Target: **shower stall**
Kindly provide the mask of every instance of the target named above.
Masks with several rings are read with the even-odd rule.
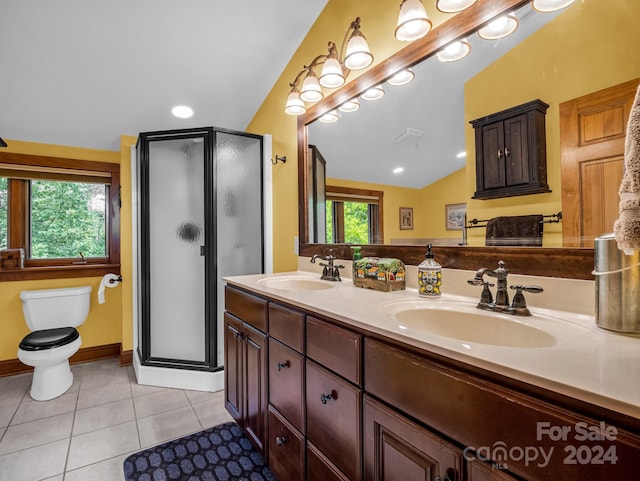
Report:
[[[270,262],[265,254],[269,252],[270,222],[266,223],[270,192],[265,177],[265,152],[270,152],[270,136],[261,136],[217,128],[202,128],[140,133],[137,143],[135,161],[132,169],[134,192],[135,252],[134,331],[134,368],[139,383],[188,389],[217,390],[223,387],[223,344],[224,276],[270,272]]]

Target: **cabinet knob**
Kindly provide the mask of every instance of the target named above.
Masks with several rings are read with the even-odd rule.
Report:
[[[497,156],[500,160],[502,158],[503,154],[501,150],[499,148],[497,152]]]
[[[510,150],[507,148],[504,149],[505,156],[509,156],[510,154]]]
[[[281,446],[287,442],[287,438],[283,436],[280,436],[276,437],[276,444],[277,446]]]
[[[278,371],[281,371],[282,369],[290,367],[290,363],[287,359],[285,362],[279,362],[277,365]]]
[[[337,394],[335,390],[328,394],[322,393],[320,397],[321,403],[323,404],[327,404],[327,401],[330,400],[335,399],[337,398]]]

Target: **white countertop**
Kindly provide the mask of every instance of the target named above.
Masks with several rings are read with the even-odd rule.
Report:
[[[533,317],[507,316],[513,320],[547,332],[555,338],[555,343],[548,347],[504,347],[459,340],[434,334],[424,329],[403,326],[390,313],[393,304],[405,301],[420,301],[448,306],[459,306],[462,311],[472,312],[479,298],[472,298],[444,293],[440,299],[424,299],[419,297],[416,289],[408,288],[402,291],[382,292],[355,287],[349,279],[338,282],[323,281],[331,287],[321,290],[286,290],[267,287],[262,279],[276,277],[311,279],[319,282],[319,275],[308,272],[293,272],[227,277],[223,279],[229,283],[295,306],[311,310],[346,323],[431,352],[566,395],[640,419],[640,336],[630,336],[607,332],[597,327],[593,316],[540,308],[530,307]],[[500,314],[476,310],[491,316]]]

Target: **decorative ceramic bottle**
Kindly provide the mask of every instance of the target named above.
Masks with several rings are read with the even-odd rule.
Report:
[[[441,296],[442,272],[441,265],[436,261],[432,252],[432,245],[428,243],[425,259],[418,267],[418,292],[421,297],[425,297],[432,298]]]

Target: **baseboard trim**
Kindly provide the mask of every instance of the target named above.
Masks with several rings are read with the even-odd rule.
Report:
[[[82,348],[73,356],[69,359],[71,364],[76,364],[112,358],[120,358],[120,366],[132,364],[132,351],[121,351],[121,344],[112,344]],[[0,361],[0,377],[10,376],[15,374],[28,373],[33,371],[33,367],[25,365],[17,359]],[[128,364],[125,361],[129,359]]]
[[[120,366],[125,366],[132,365],[133,363],[133,350],[128,350],[126,351],[120,350]]]

